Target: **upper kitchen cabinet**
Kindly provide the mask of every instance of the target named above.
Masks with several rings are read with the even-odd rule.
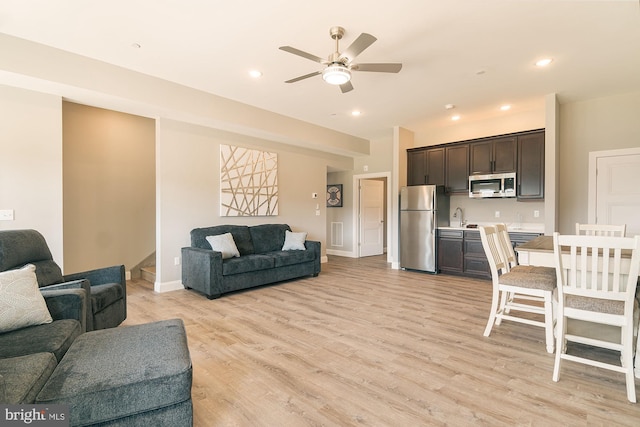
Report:
[[[464,144],[457,143],[445,146],[445,163],[446,161],[445,174],[446,182],[445,184],[447,192],[451,194],[460,193],[468,193],[469,159],[469,144],[464,143]]]
[[[408,150],[407,155],[407,166],[408,170],[407,185],[413,185],[431,184],[434,185],[445,185],[445,148],[431,148],[427,149]]]
[[[518,148],[517,191],[517,196],[518,200],[529,200],[544,199],[544,173],[545,151],[545,132],[542,130],[517,136]]]
[[[496,138],[470,143],[470,174],[474,175],[479,174],[504,173],[516,171],[517,159],[517,138],[514,136]]]

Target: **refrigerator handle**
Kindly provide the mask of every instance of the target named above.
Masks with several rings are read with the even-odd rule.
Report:
[[[434,234],[435,232],[435,214],[431,215],[430,216],[431,227],[430,228],[431,234]]]

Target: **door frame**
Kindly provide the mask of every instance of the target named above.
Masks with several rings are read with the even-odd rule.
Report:
[[[373,173],[353,175],[353,199],[354,213],[352,226],[353,234],[353,240],[354,244],[353,253],[356,258],[360,258],[360,228],[361,208],[359,200],[360,198],[360,180],[382,178],[386,179],[385,193],[383,197],[386,199],[386,213],[385,230],[387,246],[387,262],[392,262],[391,252],[388,247],[392,240],[391,228],[388,223],[391,219],[392,207],[391,192],[389,187],[391,182],[391,172],[380,172],[378,173]]]
[[[608,157],[622,157],[630,155],[640,155],[640,148],[636,147],[634,148],[610,150],[589,152],[589,159],[588,184],[588,222],[593,224],[596,223],[597,213],[597,195],[596,191],[597,171],[597,162],[599,158]]]

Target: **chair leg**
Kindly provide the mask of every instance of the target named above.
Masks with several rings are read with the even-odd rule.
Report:
[[[554,353],[554,332],[553,334],[554,324],[552,302],[552,297],[550,292],[544,298],[545,323],[545,327],[546,347],[548,353]]]
[[[633,403],[636,403],[635,380],[633,362],[633,329],[632,325],[623,326],[623,333],[622,338],[623,342],[622,357],[622,366],[626,368],[626,373],[625,371],[627,394],[628,400]]]
[[[490,315],[483,335],[487,337],[489,336],[494,323],[496,322],[496,314],[498,307],[499,289],[498,291],[497,286],[494,286],[493,289],[492,301]]]
[[[500,306],[498,312],[501,315],[497,315],[496,321],[495,323],[496,325],[500,325],[502,320],[501,314],[507,314],[509,311],[507,300],[509,296],[508,292],[502,291],[500,297]]]
[[[553,374],[552,378],[555,383],[559,380],[559,372],[560,368],[561,356],[566,350],[564,343],[564,339],[566,331],[566,319],[562,316],[558,316],[556,327],[557,325],[556,335],[557,335],[555,351],[555,358]]]

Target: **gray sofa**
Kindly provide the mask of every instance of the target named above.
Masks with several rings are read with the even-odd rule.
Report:
[[[226,293],[310,275],[316,277],[320,272],[321,244],[317,241],[304,241],[305,250],[282,250],[285,239],[285,232],[292,230],[287,224],[265,224],[255,226],[233,225],[224,225],[193,229],[190,234],[192,246],[182,248],[182,282],[185,288],[199,291],[205,294],[209,299],[216,298]],[[212,250],[206,236],[215,236],[230,232],[241,256],[223,259],[221,252]]]
[[[87,298],[85,289],[41,290],[53,319],[51,323],[21,328],[0,334],[0,404],[17,405],[39,404],[44,405],[60,404],[69,406],[70,426],[106,425],[123,427],[144,425],[189,427],[193,425],[191,390],[192,382],[192,367],[184,324],[179,318],[131,326],[124,326],[83,333]]]
[[[33,403],[36,396],[77,337],[84,333],[85,327],[87,298],[85,289],[41,290],[53,321],[51,323],[31,326],[7,332],[0,333],[0,403],[15,404]]]

